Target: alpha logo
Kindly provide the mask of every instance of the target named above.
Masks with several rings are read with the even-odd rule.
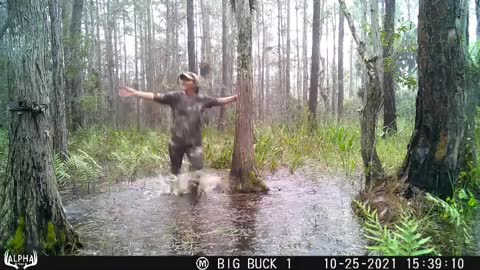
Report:
[[[14,268],[18,270],[19,269],[26,269],[32,266],[33,266],[37,265],[38,261],[38,257],[36,252],[34,251],[33,250],[33,255],[21,255],[23,254],[17,255],[11,255],[7,250],[4,255],[4,262],[6,266],[9,266]]]

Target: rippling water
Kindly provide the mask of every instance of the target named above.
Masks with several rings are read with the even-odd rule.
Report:
[[[132,183],[120,183],[112,186],[108,192],[92,195],[64,203],[68,218],[79,234],[85,246],[80,254],[107,255],[192,255],[201,253],[208,255],[333,255],[364,254],[364,241],[356,218],[351,211],[350,203],[355,192],[350,178],[321,175],[305,168],[292,175],[283,170],[265,177],[270,190],[268,194],[231,194],[223,191],[227,179],[224,173],[212,171],[199,175],[183,175],[178,179],[162,176],[138,180]],[[185,193],[188,189],[188,180],[192,177],[200,181],[201,190],[206,191],[200,196],[189,193],[177,196],[171,193]]]

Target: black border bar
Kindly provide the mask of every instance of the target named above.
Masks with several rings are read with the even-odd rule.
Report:
[[[379,257],[357,256],[203,256],[85,256],[69,256],[53,257],[38,257],[38,264],[27,268],[33,270],[102,270],[106,269],[121,270],[154,269],[183,270],[262,270],[266,269],[293,270],[369,270],[373,269],[390,270],[467,270],[480,269],[480,257],[467,256],[463,257]],[[3,259],[0,263],[0,270],[14,269],[13,267],[5,266]],[[20,265],[19,270],[23,269]]]

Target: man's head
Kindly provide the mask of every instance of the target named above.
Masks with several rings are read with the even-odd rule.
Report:
[[[199,84],[198,86],[199,81],[199,77],[197,74],[187,71],[189,72],[184,72],[179,75],[179,78],[181,82],[182,88],[187,94],[198,94],[199,90]]]

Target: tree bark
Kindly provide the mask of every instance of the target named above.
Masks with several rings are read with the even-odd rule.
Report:
[[[299,103],[300,101],[301,103],[303,94],[302,89],[302,65],[300,51],[300,42],[299,31],[300,33],[299,8],[300,8],[298,0],[295,0],[295,13],[296,35],[296,65],[297,63],[296,70],[296,84],[295,88],[297,92],[297,97]]]
[[[229,0],[222,0],[222,79],[221,92],[221,96],[225,96],[226,90],[228,86],[228,30],[227,7],[228,3],[226,2]],[[225,126],[224,120],[225,114],[225,107],[221,105],[218,123],[218,128],[222,130]]]
[[[343,111],[344,89],[344,72],[343,68],[344,48],[344,16],[340,9],[339,14],[339,28],[338,51],[338,96],[337,115],[339,121],[342,117]]]
[[[384,117],[383,130],[385,135],[392,133],[396,133],[397,129],[396,118],[396,112],[395,95],[394,82],[395,60],[392,54],[393,40],[393,36],[395,29],[395,0],[385,0],[386,12],[384,23],[384,29],[385,37],[383,51],[384,63],[383,65],[385,69],[383,85],[384,91]]]
[[[279,92],[275,94],[279,101],[280,113],[281,117],[285,116],[283,111],[285,102],[284,75],[283,57],[282,40],[283,36],[282,25],[282,0],[277,0],[277,8],[278,12],[277,16],[278,26],[278,42],[277,46],[278,58],[278,90]]]
[[[43,1],[35,0],[8,0],[8,11],[12,24],[10,28],[10,40],[9,61],[14,72],[10,73],[14,94],[14,101],[25,102],[33,107],[33,111],[16,111],[11,113],[11,117],[9,133],[9,150],[7,168],[7,177],[0,179],[1,196],[0,201],[0,249],[8,249],[17,254],[31,254],[34,250],[41,254],[64,254],[65,248],[78,245],[73,244],[78,238],[66,218],[56,184],[54,169],[52,165],[52,154],[51,139],[49,135],[50,125],[50,113],[48,108],[50,104],[47,87],[47,67],[48,22],[46,10]]]
[[[401,174],[408,182],[425,190],[443,197],[450,196],[452,192],[452,182],[455,183],[464,164],[466,151],[465,140],[467,120],[465,114],[466,106],[466,80],[467,46],[466,42],[467,30],[467,1],[449,0],[440,1],[426,0],[420,0],[419,7],[418,42],[418,57],[419,85],[416,103],[416,111],[415,128],[411,138]]]
[[[476,35],[477,41],[480,40],[480,0],[476,0],[476,14],[477,18]]]
[[[306,16],[308,8],[308,1],[304,0],[303,7],[303,40],[302,44],[303,62],[303,100],[304,104],[308,104],[308,92],[309,94],[308,87],[308,58],[307,37],[307,16]]]
[[[336,41],[337,43],[336,34],[337,27],[336,20],[336,13],[335,4],[334,2],[333,9],[332,22],[333,44],[333,50],[332,65],[331,70],[332,78],[331,99],[331,105],[332,119],[335,119],[335,115],[337,111],[336,107],[338,103],[337,93],[338,89],[337,87],[338,79],[338,70],[336,60],[337,50],[337,46]]]
[[[81,26],[84,1],[82,0],[75,0],[73,5],[72,18],[70,26],[70,35],[69,42],[71,43],[70,56],[69,61],[70,69],[68,70],[71,90],[70,91],[71,97],[72,129],[75,130],[85,125],[84,118],[80,102],[83,97],[82,78],[83,64],[82,51],[82,35]]]
[[[53,145],[55,152],[59,153],[62,159],[65,160],[68,155],[68,145],[65,104],[65,87],[63,43],[61,19],[58,8],[58,0],[49,0],[48,4],[49,6],[49,11],[51,26],[51,39],[52,61],[52,79],[54,98],[54,128]]]
[[[364,168],[365,177],[367,187],[374,180],[380,179],[384,177],[385,173],[376,150],[376,125],[381,103],[381,99],[380,82],[376,62],[379,58],[375,56],[371,59],[368,58],[366,53],[365,44],[358,36],[351,15],[348,11],[344,0],[338,0],[349,26],[352,35],[357,45],[357,49],[362,60],[366,68],[368,79],[368,84],[362,96],[363,100],[363,107],[360,111],[361,137],[361,151]]]
[[[196,72],[196,65],[195,44],[194,23],[194,5],[193,0],[187,0],[187,36],[188,42],[187,40],[188,46],[188,61],[189,71],[197,73]]]
[[[252,11],[248,0],[235,0],[235,8],[238,36],[237,77],[237,92],[238,96],[237,107],[237,114],[234,143],[234,148],[232,158],[232,164],[230,174],[237,178],[235,185],[235,189],[245,192],[258,191],[265,191],[268,189],[265,184],[260,178],[255,166],[254,150],[253,145],[253,94],[252,61]]]
[[[285,115],[288,116],[290,96],[291,81],[290,74],[291,65],[290,64],[290,52],[291,48],[290,39],[290,0],[287,0],[287,24],[286,51],[286,55],[285,60],[286,58],[285,77],[285,109]]]
[[[312,39],[312,53],[311,76],[310,82],[309,105],[309,118],[313,125],[316,121],[316,114],[318,95],[318,81],[319,71],[320,49],[320,0],[313,0],[313,16]]]

